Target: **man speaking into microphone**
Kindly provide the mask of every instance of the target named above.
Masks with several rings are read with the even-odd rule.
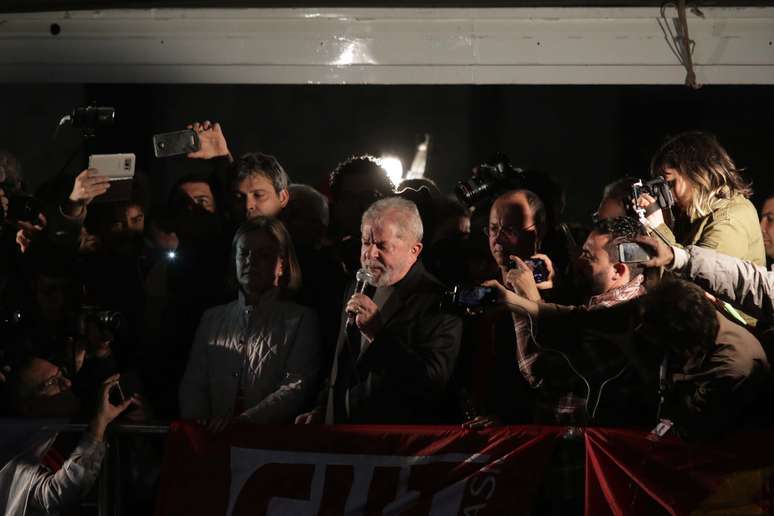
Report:
[[[375,202],[362,216],[361,268],[368,274],[358,274],[361,279],[367,278],[372,287],[354,284],[349,289],[351,296],[345,306],[334,360],[327,384],[315,409],[298,417],[296,423],[337,423],[428,424],[449,423],[447,386],[459,351],[463,323],[459,318],[440,310],[443,286],[426,271],[418,259],[422,249],[423,228],[417,207],[411,202],[395,196]]]

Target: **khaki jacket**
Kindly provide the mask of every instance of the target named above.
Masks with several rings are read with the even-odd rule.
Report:
[[[766,260],[759,220],[756,209],[751,202],[742,195],[737,195],[729,199],[716,199],[713,203],[709,214],[695,219],[682,227],[676,227],[674,233],[663,223],[657,229],[669,240],[681,246],[693,245],[714,250],[723,254],[751,262],[756,265],[765,266]]]

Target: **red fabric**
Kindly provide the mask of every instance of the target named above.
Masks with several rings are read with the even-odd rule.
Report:
[[[771,482],[774,469],[774,438],[771,433],[748,433],[709,443],[687,444],[672,436],[653,441],[646,432],[617,429],[586,429],[586,481],[585,512],[587,516],[622,515],[632,516],[641,515],[653,516],[663,514],[681,515],[694,514],[773,514]]]
[[[528,512],[559,433],[560,428],[506,427],[477,432],[451,427],[320,425],[298,426],[239,426],[214,436],[194,424],[177,422],[171,426],[163,469],[157,514],[164,516],[210,514],[242,515],[283,514],[295,510],[305,514],[381,513],[384,509],[403,514],[520,514]]]

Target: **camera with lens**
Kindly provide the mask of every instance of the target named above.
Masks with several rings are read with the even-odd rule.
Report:
[[[93,132],[97,129],[114,125],[116,114],[115,109],[111,107],[99,107],[95,105],[90,105],[85,107],[78,107],[73,110],[70,116],[72,127],[79,128],[87,132]]]
[[[464,287],[460,285],[454,285],[452,289],[445,292],[442,299],[442,307],[448,310],[461,313],[467,315],[476,315],[481,313],[488,307],[497,303],[498,297],[496,289],[489,287],[478,286],[470,287]]]
[[[535,258],[536,259],[529,259],[523,260],[524,262],[532,271],[535,283],[541,283],[548,280],[549,276],[549,272],[547,266],[543,260]],[[508,264],[508,268],[513,269],[517,268],[517,263],[513,260],[509,260]]]
[[[88,305],[83,305],[78,317],[78,330],[80,335],[85,336],[89,325],[93,325],[102,333],[106,332],[115,333],[121,326],[122,316],[120,312],[108,310],[99,307]]]
[[[523,187],[526,182],[524,170],[511,165],[506,155],[499,154],[491,161],[478,165],[469,179],[458,182],[455,188],[455,192],[459,200],[467,206],[470,207],[487,197],[508,189]]]
[[[672,191],[667,181],[662,177],[658,177],[644,182],[640,179],[632,185],[632,190],[631,197],[628,201],[627,209],[634,210],[635,214],[639,219],[641,215],[646,216],[660,208],[671,215],[671,209],[675,202]],[[647,194],[654,198],[656,202],[649,206],[647,210],[641,208],[637,208],[637,199],[643,194]]]

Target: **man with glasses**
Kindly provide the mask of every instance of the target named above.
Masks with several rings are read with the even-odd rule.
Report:
[[[110,391],[118,385],[119,375],[115,374],[102,383],[99,390],[97,411],[76,447],[66,459],[54,443],[57,435],[42,435],[29,441],[26,447],[0,469],[0,507],[5,515],[16,516],[26,516],[58,514],[61,509],[76,503],[89,492],[98,475],[105,452],[104,436],[108,424],[138,400],[132,397],[115,406],[109,400]],[[71,390],[71,383],[57,366],[45,360],[35,357],[30,357],[21,361],[9,375],[10,407],[15,414],[25,417],[48,418],[72,417],[79,412],[80,403]]]
[[[470,321],[470,331],[477,340],[469,352],[473,354],[472,389],[474,399],[478,400],[480,415],[465,423],[472,428],[483,428],[500,423],[511,424],[528,422],[531,403],[530,388],[512,365],[516,351],[513,319],[508,315],[499,312],[486,315],[481,321]],[[551,263],[547,256],[537,253],[547,228],[546,210],[542,201],[536,194],[528,190],[520,189],[505,192],[495,200],[490,210],[489,221],[483,232],[488,236],[490,252],[499,269],[500,281],[505,282],[512,255],[524,259],[535,257]],[[482,337],[491,339],[491,343],[484,345],[478,341]],[[486,371],[485,380],[481,379],[481,370]]]

